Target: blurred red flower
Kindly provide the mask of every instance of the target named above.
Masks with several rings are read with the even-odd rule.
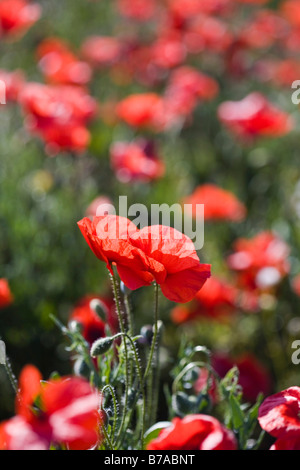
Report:
[[[266,231],[260,233],[251,239],[238,239],[234,246],[235,252],[227,258],[229,267],[237,272],[240,284],[244,287],[252,289],[258,289],[262,291],[267,291],[277,285],[287,274],[290,268],[288,260],[289,252],[289,248],[286,243],[277,236],[271,232]]]
[[[6,36],[21,36],[40,18],[41,14],[41,8],[39,4],[24,0],[0,0],[0,35],[5,37]]]
[[[196,295],[191,304],[187,306],[178,306],[173,309],[171,313],[172,320],[176,323],[183,323],[204,317],[220,319],[234,313],[237,308],[237,302],[239,293],[237,288],[228,283],[213,276],[208,279],[200,291]]]
[[[290,24],[296,27],[300,27],[300,5],[298,0],[286,0],[280,4],[280,11],[285,18],[290,22]]]
[[[91,80],[92,72],[90,66],[85,62],[79,60],[69,49],[66,43],[59,39],[55,38],[47,38],[38,46],[37,54],[39,61],[39,66],[48,83],[56,84],[77,85],[84,86]]]
[[[117,0],[117,7],[120,13],[126,17],[139,21],[147,21],[153,17],[156,12],[157,6],[157,0]]]
[[[83,298],[77,303],[70,316],[68,321],[75,321],[82,325],[82,335],[90,345],[99,338],[106,336],[105,331],[105,325],[108,324],[113,334],[117,333],[118,329],[118,320],[115,309],[115,305],[112,300],[95,295],[88,295]],[[93,308],[91,308],[91,302],[94,300],[99,301],[106,318],[106,322],[102,321]]]
[[[95,116],[97,108],[96,102],[81,88],[74,86],[56,86],[44,85],[37,83],[28,83],[21,94],[20,99],[21,104],[26,117],[26,125],[29,131],[41,137],[47,144],[46,149],[49,154],[55,154],[61,150],[66,150],[73,151],[77,153],[84,151],[87,147],[90,140],[90,136],[89,132],[86,128],[87,123]]]
[[[291,118],[288,114],[278,109],[268,102],[266,98],[258,92],[253,92],[242,100],[234,102],[230,101],[222,103],[219,107],[218,114],[220,120],[229,130],[238,136],[245,139],[259,137],[277,137],[285,135],[292,130],[293,126]]]
[[[192,205],[191,210],[192,217],[197,217],[196,204],[204,204],[204,214],[205,220],[214,220],[216,221],[221,220],[238,222],[245,218],[247,212],[245,207],[236,197],[232,192],[223,189],[213,184],[203,184],[205,185],[198,186],[191,195],[184,199],[183,204],[188,204]]]
[[[13,301],[13,296],[10,290],[9,285],[7,280],[3,278],[1,278],[0,281],[0,308],[5,308],[9,306]]]
[[[127,287],[133,290],[143,286],[149,285],[155,280],[160,286],[164,295],[169,299],[175,302],[188,302],[193,298],[210,276],[210,265],[201,264],[192,241],[185,235],[172,228],[158,225],[144,228],[140,230],[129,220],[123,217],[113,216],[95,217],[92,223],[87,217],[78,223],[79,228],[93,252],[98,258],[106,263],[108,269],[112,272],[111,263],[116,264],[119,275],[121,279]]]
[[[40,373],[34,366],[28,365],[23,370],[20,376],[19,391],[16,400],[16,416],[0,425],[0,449],[13,450],[48,450],[51,444],[62,444],[73,450],[82,450],[89,449],[98,442],[99,436],[97,429],[99,425],[99,414],[97,410],[100,399],[87,381],[81,378],[66,377],[41,383],[42,377]]]
[[[258,419],[262,429],[278,439],[271,448],[271,450],[296,450],[300,448],[300,387],[294,386],[266,398],[260,407]]]
[[[105,36],[92,36],[87,39],[83,44],[81,50],[83,57],[95,67],[105,67],[110,66],[116,62],[121,58],[123,48],[121,42],[118,38]]]
[[[163,101],[161,97],[154,93],[142,93],[140,94],[136,94],[130,95],[119,103],[117,107],[117,111],[118,117],[126,122],[129,126],[145,128],[144,127],[156,128],[160,117],[162,113]]]
[[[111,214],[113,214],[113,203],[111,199],[107,196],[99,196],[96,198],[90,203],[85,212],[86,217],[88,217],[92,219],[97,216],[101,216]]]
[[[239,369],[239,377],[238,384],[242,387],[244,400],[251,403],[255,403],[259,394],[267,395],[271,392],[272,381],[268,370],[260,362],[256,357],[249,353],[235,358],[219,353],[213,353],[211,360],[211,364],[214,371],[218,374],[220,378],[224,378],[229,371],[235,366]],[[209,375],[207,369],[201,369],[199,376],[194,386],[196,392],[199,393],[207,387],[207,382]],[[211,382],[208,391],[210,396],[214,403],[218,401],[216,381],[211,376]]]
[[[0,72],[0,81],[5,83],[5,96],[7,102],[14,101],[18,101],[19,95],[25,83],[25,79],[22,70],[9,71],[1,69]]]
[[[137,139],[129,143],[125,142],[115,142],[111,147],[110,151],[112,168],[115,172],[117,177],[121,182],[126,183],[134,181],[148,182],[154,180],[163,176],[165,168],[163,162],[158,158],[154,144],[152,141],[143,139]]]
[[[170,427],[164,429],[160,432],[159,437],[148,444],[147,450],[237,450],[237,445],[233,432],[227,429],[216,419],[207,415],[196,414],[187,416],[182,419],[178,418],[174,418]]]

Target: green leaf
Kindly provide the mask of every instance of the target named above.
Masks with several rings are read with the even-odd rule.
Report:
[[[239,429],[244,425],[245,417],[240,405],[240,404],[234,395],[231,394],[229,398],[232,414],[232,421],[234,429],[238,430]]]

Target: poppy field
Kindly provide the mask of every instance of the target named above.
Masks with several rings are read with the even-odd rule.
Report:
[[[0,450],[55,450],[156,451],[239,450],[300,450],[300,177],[299,154],[300,122],[300,0],[76,0],[0,0]]]

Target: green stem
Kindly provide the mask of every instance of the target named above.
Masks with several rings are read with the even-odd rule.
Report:
[[[127,410],[128,406],[128,389],[129,383],[128,360],[128,353],[126,340],[123,339],[124,345],[124,349],[125,371],[125,391],[124,404],[121,422],[118,434],[115,442],[118,443],[122,435],[125,423]],[[120,326],[121,333],[125,336],[126,334],[121,311],[118,292],[117,283],[114,275],[111,275],[112,284],[117,314]]]
[[[107,388],[108,389],[109,389],[111,396],[113,400],[114,414],[112,430],[111,436],[115,436],[116,425],[118,412],[118,405],[113,387],[109,384],[104,387],[103,386],[102,393],[104,394]],[[114,443],[113,444],[114,446]]]

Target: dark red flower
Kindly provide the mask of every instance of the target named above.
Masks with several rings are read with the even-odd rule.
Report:
[[[269,372],[257,358],[251,354],[247,354],[234,358],[224,354],[214,353],[212,356],[212,360],[211,365],[220,378],[224,378],[229,371],[235,366],[239,369],[239,378],[238,382],[243,391],[243,399],[251,403],[255,403],[259,394],[268,395],[271,390],[271,378]],[[207,386],[207,382],[209,375],[207,369],[201,369],[199,376],[194,386],[196,392],[198,393],[204,390]],[[208,389],[209,394],[214,403],[218,401],[217,388],[215,379],[211,377],[211,382]]]
[[[110,150],[111,158],[111,165],[115,172],[117,177],[122,182],[127,183],[134,181],[149,182],[163,176],[164,170],[164,164],[158,157],[155,150],[154,145],[151,141],[140,139],[138,139],[129,143],[125,142],[117,142],[112,145]]]
[[[99,423],[99,415],[97,410],[99,405],[99,398],[88,382],[82,378],[64,377],[57,380],[51,380],[41,385],[41,375],[35,367],[29,365],[24,368],[20,376],[19,391],[16,400],[16,416],[0,425],[0,449],[13,450],[49,450],[50,444],[61,444],[66,445],[73,450],[82,450],[89,449],[99,441],[98,429]]]
[[[275,443],[271,446],[270,450],[279,450],[283,451],[290,450],[300,450],[300,437],[296,438],[292,438],[284,439],[286,438],[278,439],[277,439]]]
[[[253,289],[258,289],[262,291],[266,291],[277,285],[286,275],[289,271],[289,265],[288,258],[290,250],[286,243],[277,236],[271,232],[266,231],[260,233],[252,239],[239,239],[234,243],[235,253],[228,257],[228,263],[229,267],[237,272],[239,281],[242,287]]]
[[[300,435],[300,387],[294,386],[266,398],[259,409],[259,414],[258,418],[260,425],[263,429],[274,437],[281,439],[299,439]]]
[[[149,443],[146,450],[237,450],[237,445],[233,432],[227,429],[216,419],[207,415],[195,414],[197,415],[189,415],[182,419],[178,418],[173,419],[171,426],[161,431],[158,438]]]
[[[10,290],[9,285],[6,279],[2,278],[1,280],[0,278],[0,308],[4,308],[9,306],[13,301],[13,296]]]
[[[205,185],[198,186],[190,196],[184,199],[183,204],[192,204],[191,213],[195,218],[197,214],[196,208],[198,204],[204,204],[204,214],[205,220],[221,220],[238,222],[245,218],[246,214],[246,208],[236,197],[232,192],[223,189],[213,184],[203,184]]]
[[[105,331],[105,325],[108,324],[113,334],[117,333],[118,329],[118,319],[115,310],[115,305],[112,300],[95,295],[89,295],[80,300],[72,311],[68,321],[75,321],[81,324],[83,328],[82,335],[90,345],[99,338],[106,336]],[[91,301],[97,300],[101,305],[106,317],[106,322],[100,319],[100,318],[91,306]]]
[[[0,0],[0,35],[4,36],[20,36],[24,34],[40,17],[41,13],[41,6],[37,3],[32,3],[28,1],[24,0]]]
[[[52,155],[62,150],[67,150],[79,153],[86,149],[90,140],[90,134],[86,127],[87,123],[95,116],[97,108],[96,103],[93,98],[89,96],[85,90],[75,86],[56,86],[44,85],[37,83],[28,83],[21,94],[20,99],[21,104],[26,117],[26,124],[29,131],[41,137],[47,144],[46,150]]]
[[[66,43],[59,39],[55,38],[48,38],[41,43],[38,48],[37,53],[39,61],[39,66],[48,83],[56,84],[77,85],[84,86],[90,81],[92,74],[90,66],[86,63],[77,59],[77,58],[69,49]]]
[[[279,137],[284,135],[291,131],[293,127],[292,121],[290,115],[278,109],[267,101],[266,97],[255,91],[242,100],[235,102],[231,101],[222,103],[219,108],[218,113],[219,118],[224,125],[231,131],[239,137],[244,138],[267,137]]]

